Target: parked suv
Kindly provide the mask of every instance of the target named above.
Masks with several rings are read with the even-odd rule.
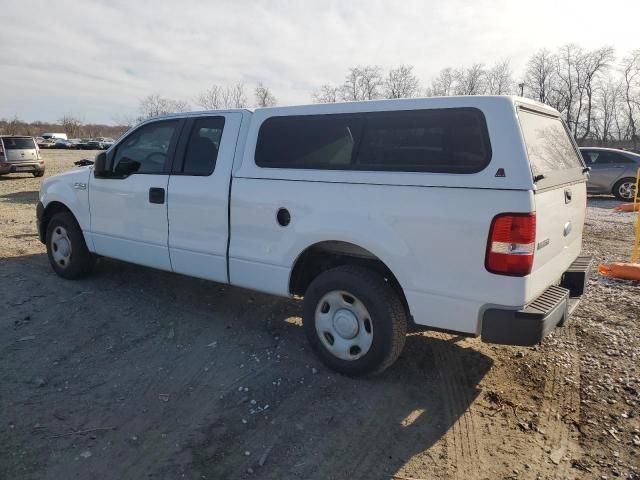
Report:
[[[585,147],[580,149],[586,165],[591,167],[591,173],[587,185],[588,193],[605,194],[612,194],[621,201],[633,201],[634,197],[636,177],[640,164],[640,155],[626,151],[608,148]]]
[[[40,154],[39,148],[34,138],[26,136],[0,136],[0,175],[11,173],[32,173],[34,177],[42,177],[45,172],[45,164]]]
[[[586,171],[579,152],[556,110],[523,98],[467,96],[188,113],[149,120],[134,128],[107,151],[97,154],[94,165],[51,177],[43,184],[37,209],[38,229],[55,273],[72,280],[90,272],[96,254],[146,266],[284,296],[304,297],[303,328],[314,350],[331,369],[354,376],[383,371],[400,356],[409,326],[451,331],[480,336],[485,342],[532,346],[567,319],[583,292],[591,259],[580,256],[586,200]]]

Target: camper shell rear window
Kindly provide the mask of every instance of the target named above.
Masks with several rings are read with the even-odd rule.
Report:
[[[573,145],[570,135],[562,122],[559,118],[520,108],[519,118],[530,164],[534,176],[541,175],[547,175],[553,172],[582,167],[581,159]]]
[[[480,110],[473,108],[452,108],[397,111],[315,115],[280,116],[267,119],[260,127],[255,154],[255,163],[261,168],[414,172],[470,174],[480,172],[490,163],[491,149],[485,118]]]

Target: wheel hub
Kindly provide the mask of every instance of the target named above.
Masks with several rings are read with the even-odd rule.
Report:
[[[66,229],[61,226],[59,226],[54,229],[51,240],[51,252],[54,260],[60,267],[65,268],[70,264],[72,252],[72,245],[67,233]]]
[[[71,249],[70,244],[67,238],[63,237],[58,241],[58,247],[60,252],[63,257],[67,257],[70,255]]]
[[[340,309],[335,312],[333,319],[333,325],[336,332],[344,339],[352,339],[358,334],[359,326],[358,320],[354,313],[346,309]]]

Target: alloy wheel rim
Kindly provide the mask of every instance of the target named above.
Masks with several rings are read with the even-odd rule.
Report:
[[[369,312],[361,301],[351,293],[340,290],[334,290],[324,295],[317,304],[315,315],[315,326],[317,335],[324,346],[332,355],[343,360],[353,361],[363,357],[371,348],[373,337],[373,325]]]
[[[621,197],[625,199],[632,199],[634,195],[635,191],[635,184],[631,182],[625,182],[620,185],[620,186],[618,190]]]

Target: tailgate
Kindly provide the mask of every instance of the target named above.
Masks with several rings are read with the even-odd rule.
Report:
[[[536,248],[531,276],[531,287],[527,295],[528,299],[534,298],[550,285],[558,280],[580,254],[582,242],[582,233],[585,217],[586,195],[586,182],[581,182],[535,193],[536,225]]]
[[[518,114],[530,165],[535,184],[536,238],[536,247],[527,295],[529,301],[536,297],[552,284],[558,281],[563,274],[580,253],[586,206],[586,179],[583,172],[584,164],[573,141],[560,118],[520,107]]]

